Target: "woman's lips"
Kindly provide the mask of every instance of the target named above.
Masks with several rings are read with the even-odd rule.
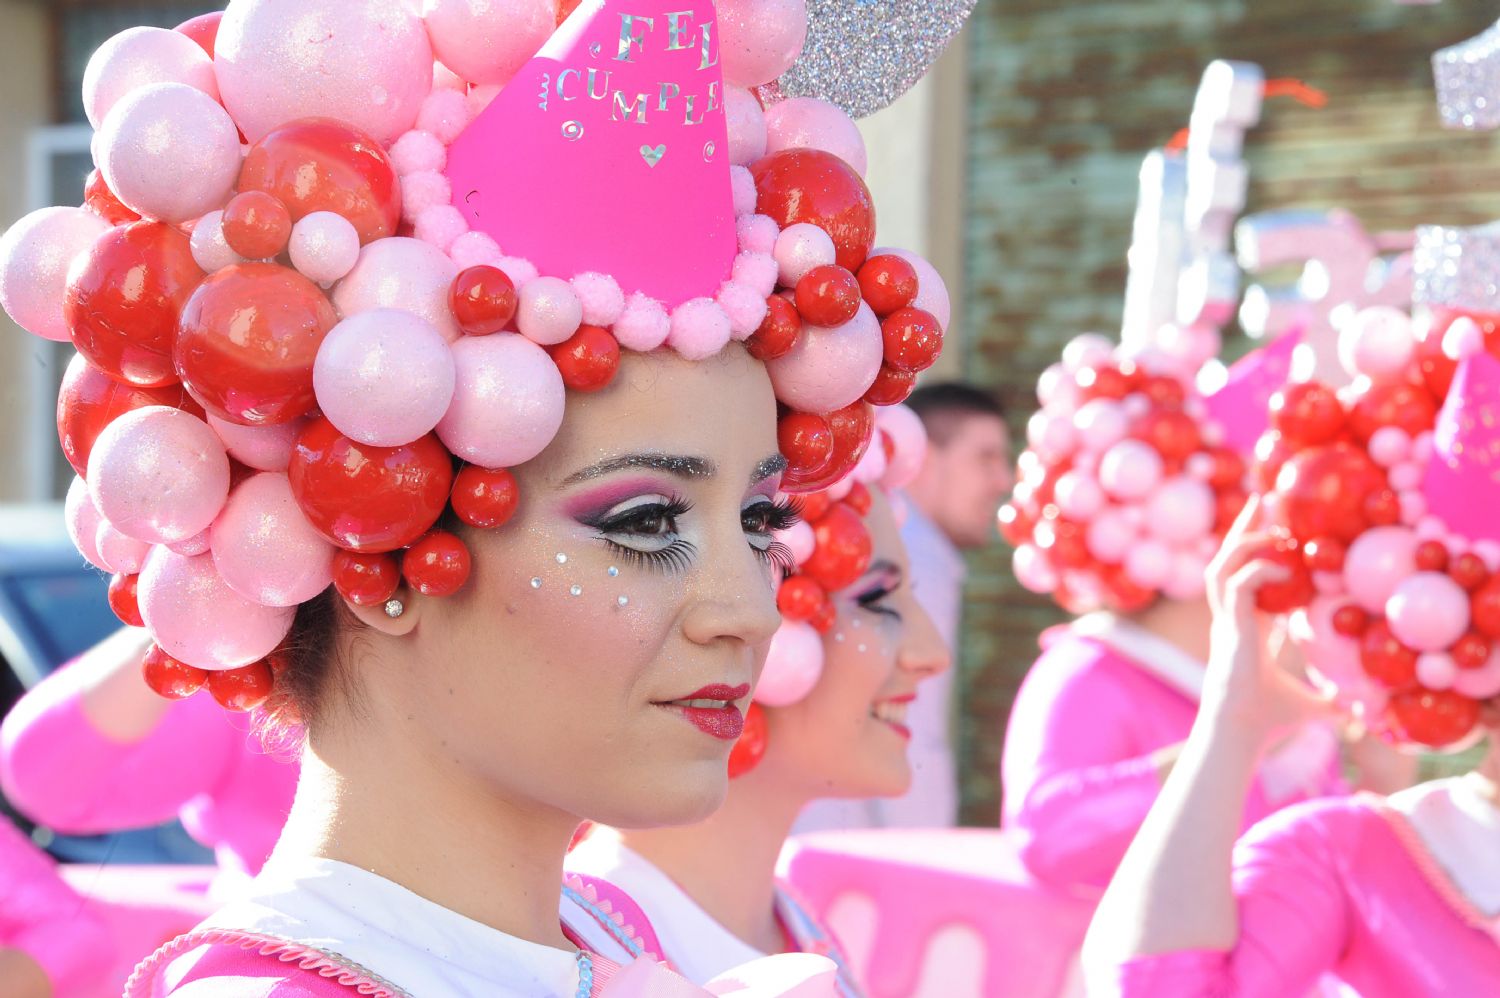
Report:
[[[734,741],[740,737],[744,726],[744,717],[736,702],[750,693],[749,683],[733,686],[715,684],[703,688],[687,696],[673,701],[660,702],[656,705],[676,711],[706,734],[724,741]]]
[[[888,726],[905,739],[910,740],[911,732],[905,723],[909,704],[914,701],[916,695],[912,694],[878,701],[872,705],[870,713],[872,717]]]

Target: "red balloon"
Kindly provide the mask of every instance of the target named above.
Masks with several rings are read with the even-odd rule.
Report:
[[[1377,489],[1366,496],[1362,504],[1364,513],[1371,526],[1390,526],[1400,522],[1401,508],[1398,496],[1393,490],[1387,487]]]
[[[316,409],[312,372],[317,352],[326,334],[339,321],[334,307],[315,284],[291,268],[270,263],[243,263],[224,268],[205,279],[183,308],[175,355],[177,372],[195,399],[210,412],[231,422],[247,425],[282,424],[303,417]]]
[[[1365,631],[1361,641],[1360,656],[1362,667],[1368,675],[1392,689],[1403,689],[1416,683],[1416,667],[1418,653],[1405,645],[1394,635],[1386,621],[1382,618],[1371,622]]]
[[[252,146],[245,158],[239,180],[239,191],[263,191],[276,197],[287,207],[294,222],[315,211],[332,211],[345,217],[357,230],[362,244],[396,234],[401,212],[401,193],[394,167],[380,144],[358,129],[328,118],[305,118],[277,127]]]
[[[1186,402],[1186,388],[1178,379],[1165,375],[1157,375],[1143,377],[1140,389],[1143,394],[1159,407],[1171,409],[1181,408]],[[1230,449],[1223,452],[1233,455],[1237,460],[1240,456]],[[1240,466],[1243,470],[1243,461]]]
[[[1338,572],[1342,571],[1347,550],[1347,546],[1339,540],[1328,537],[1310,539],[1302,547],[1303,560],[1309,571]]]
[[[1331,622],[1334,630],[1343,636],[1356,639],[1362,636],[1369,623],[1369,614],[1361,607],[1351,604],[1340,607],[1332,613]]]
[[[1474,631],[1470,631],[1458,639],[1450,648],[1449,654],[1460,668],[1479,668],[1486,664],[1491,654],[1492,644],[1490,639]]]
[[[620,365],[621,356],[618,342],[610,332],[602,327],[584,324],[568,340],[546,348],[558,368],[566,388],[582,392],[593,392],[606,387],[613,379]]]
[[[1030,540],[1035,524],[1034,518],[1029,515],[1012,502],[1001,506],[997,515],[998,530],[1007,543],[1017,547]]]
[[[292,220],[288,209],[279,199],[265,192],[251,190],[234,195],[224,209],[221,223],[225,241],[234,252],[249,260],[261,260],[274,258],[286,248],[292,231]]]
[[[1056,564],[1069,569],[1085,569],[1091,567],[1093,559],[1086,546],[1086,531],[1082,525],[1074,521],[1057,517],[1045,519],[1037,531],[1037,546],[1049,553]]]
[[[873,438],[874,430],[874,410],[867,402],[857,401],[849,406],[824,416],[833,434],[833,456],[828,465],[812,476],[795,474],[789,469],[782,482],[782,490],[791,493],[822,490],[830,486],[850,472],[862,458]]]
[[[781,150],[767,156],[750,166],[758,191],[757,211],[774,219],[783,230],[795,223],[810,223],[823,229],[833,240],[836,250],[836,262],[848,271],[858,272],[874,244],[876,225],[875,207],[869,189],[856,171],[836,155],[820,150],[801,148]]]
[[[1475,629],[1486,636],[1495,639],[1500,639],[1500,575],[1491,579],[1474,591],[1471,597],[1471,618]]]
[[[189,238],[176,228],[159,222],[141,221],[106,231],[73,267],[64,297],[64,313],[74,345],[93,365],[117,380],[143,387],[161,387],[178,381],[173,365],[173,349],[180,312],[204,275],[192,257]]]
[[[827,636],[837,623],[837,610],[832,601],[826,601],[808,622],[821,635]]]
[[[1239,488],[1222,490],[1215,493],[1215,518],[1214,529],[1215,533],[1221,535],[1227,532],[1242,512],[1248,499],[1247,493]]]
[[[514,476],[508,469],[489,469],[468,465],[461,469],[455,479],[450,501],[455,514],[466,524],[483,529],[497,528],[509,521],[519,505],[519,488]]]
[[[1085,367],[1076,372],[1074,379],[1079,392],[1080,403],[1097,399],[1122,400],[1130,391],[1130,383],[1128,377],[1115,366],[1099,366],[1097,367]]]
[[[799,515],[804,522],[813,525],[829,512],[832,507],[832,501],[826,492],[812,492],[799,496],[796,501]]]
[[[1274,430],[1267,430],[1257,440],[1254,451],[1255,461],[1254,475],[1256,488],[1264,493],[1273,490],[1281,468],[1294,452],[1294,448]]]
[[[309,522],[332,542],[345,549],[367,553],[387,553],[407,546],[428,531],[444,513],[453,482],[452,457],[432,433],[402,447],[384,448],[360,444],[340,434],[326,418],[318,417],[300,433],[288,472],[292,491]]]
[[[811,557],[800,568],[801,573],[818,583],[825,591],[835,592],[853,583],[869,568],[872,555],[872,542],[868,529],[858,514],[845,503],[835,503],[826,515],[814,525],[816,547]]]
[[[84,207],[112,225],[120,225],[140,220],[140,215],[120,202],[108,186],[100,171],[96,169],[89,173],[84,185]]]
[[[1115,613],[1134,613],[1145,609],[1154,603],[1159,595],[1155,589],[1142,586],[1132,580],[1121,565],[1104,565],[1099,568],[1099,577],[1104,590],[1106,604]]]
[[[502,331],[510,323],[518,307],[517,293],[513,283],[507,274],[496,267],[481,265],[466,269],[457,275],[449,294],[449,304],[459,328],[467,335],[487,335]]]
[[[1432,396],[1421,388],[1405,382],[1373,384],[1356,402],[1349,416],[1349,426],[1360,443],[1366,443],[1377,430],[1384,426],[1396,426],[1412,437],[1432,428],[1436,419],[1437,407]]]
[[[170,700],[179,700],[193,695],[207,682],[209,675],[207,671],[186,664],[168,655],[157,646],[153,644],[144,657],[142,663],[142,672],[145,683],[158,695]]]
[[[402,572],[409,586],[426,596],[441,597],[452,595],[461,589],[471,574],[472,562],[468,548],[460,538],[446,531],[434,530],[413,544],[405,553],[402,564]]]
[[[768,309],[767,314],[758,328],[746,341],[746,346],[751,356],[763,361],[773,360],[789,352],[795,344],[802,330],[802,320],[795,305],[780,295],[772,295],[767,299]]]
[[[1245,460],[1237,451],[1227,447],[1217,447],[1210,450],[1209,455],[1215,463],[1207,481],[1214,489],[1244,488],[1247,469]]]
[[[867,516],[872,508],[872,497],[868,488],[863,482],[854,482],[843,501],[862,517]]]
[[[108,588],[108,602],[115,615],[126,625],[137,627],[144,626],[138,603],[137,593],[138,583],[138,575],[117,574],[112,576]]]
[[[730,752],[728,764],[728,778],[734,779],[751,771],[759,764],[767,748],[768,734],[764,708],[757,702],[751,702],[746,710],[742,732]]]
[[[1478,702],[1450,690],[1438,691],[1418,689],[1399,692],[1391,696],[1384,717],[1393,732],[1405,740],[1436,748],[1452,745],[1469,735],[1479,722],[1480,708]]]
[[[1164,460],[1182,462],[1198,450],[1202,441],[1196,421],[1185,412],[1163,409],[1157,409],[1148,413],[1134,424],[1131,435],[1148,443],[1161,454]]]
[[[917,375],[913,372],[900,371],[883,364],[874,381],[863,397],[864,401],[877,406],[886,406],[895,405],[905,401],[915,389]]]
[[[1298,452],[1283,465],[1277,477],[1276,488],[1280,494],[1277,509],[1278,515],[1294,537],[1303,541],[1327,536],[1351,543],[1366,527],[1364,508],[1366,496],[1385,484],[1383,474],[1363,450],[1344,444],[1333,444]]]
[[[833,433],[828,421],[820,415],[800,412],[790,412],[778,422],[778,445],[780,451],[789,463],[788,473],[800,476],[815,476],[831,461],[834,449]]]
[[[1430,539],[1419,544],[1414,551],[1414,562],[1419,571],[1444,572],[1448,569],[1449,553],[1445,544]]]
[[[862,295],[876,315],[882,318],[913,303],[919,291],[919,279],[915,269],[906,259],[892,254],[884,254],[867,259],[857,274]]]
[[[263,704],[274,690],[275,674],[269,663],[264,659],[243,667],[229,670],[213,671],[209,674],[206,684],[210,694],[222,707],[235,712],[248,712]]]
[[[798,281],[795,291],[795,305],[804,321],[817,327],[834,327],[843,325],[854,318],[861,302],[861,292],[859,282],[851,272],[837,265],[813,267]]]
[[[1251,557],[1279,565],[1287,571],[1287,579],[1263,584],[1256,592],[1257,609],[1270,614],[1285,614],[1308,604],[1317,594],[1298,543],[1294,538],[1278,535],[1253,550]]]
[[[200,417],[205,413],[178,383],[158,388],[141,388],[116,381],[88,363],[81,354],[75,354],[65,371],[58,395],[57,420],[59,439],[63,453],[79,476],[85,475],[89,456],[94,442],[107,425],[120,415],[142,407],[160,405],[180,408]]]
[[[1445,318],[1441,317],[1446,310],[1440,310],[1439,314],[1435,314],[1425,333],[1418,338],[1415,353],[1416,367],[1423,383],[1434,399],[1445,399],[1457,368],[1457,362],[1448,357],[1442,350],[1443,337],[1452,319],[1461,313],[1451,313]]]
[[[343,598],[359,606],[379,606],[393,597],[399,586],[402,577],[396,560],[388,554],[365,554],[341,550],[335,553],[333,564],[333,579],[336,589]]]
[[[1448,570],[1450,577],[1467,591],[1472,592],[1481,587],[1489,578],[1488,569],[1483,560],[1471,552],[1465,552],[1454,559]]]
[[[1333,442],[1343,430],[1345,416],[1342,404],[1333,390],[1327,386],[1315,381],[1289,385],[1274,394],[1270,401],[1270,424],[1287,440],[1300,447],[1312,446]]]
[[[926,370],[936,361],[943,345],[943,331],[935,316],[924,310],[907,307],[899,310],[886,317],[881,325],[884,345],[884,364],[899,371],[914,373]]]
[[[215,11],[189,19],[172,30],[186,35],[203,48],[210,58],[214,58],[216,38],[224,12]]]
[[[821,586],[812,579],[804,575],[794,575],[783,583],[777,593],[777,606],[783,617],[791,620],[806,621],[816,616],[820,608],[827,600],[827,595]]]

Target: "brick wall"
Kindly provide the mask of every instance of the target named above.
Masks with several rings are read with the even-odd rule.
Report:
[[[1118,331],[1123,294],[1124,264],[1141,157],[1185,125],[1202,68],[1215,57],[1260,63],[1268,77],[1297,77],[1328,92],[1328,107],[1318,111],[1276,99],[1245,143],[1252,176],[1249,209],[1346,206],[1373,231],[1430,223],[1473,224],[1500,217],[1500,144],[1491,136],[1442,131],[1436,120],[1429,57],[1433,50],[1476,35],[1498,14],[1492,2],[1454,0],[1435,6],[1400,6],[1388,0],[1258,0],[1252,3],[1190,0],[981,0],[970,36],[971,88],[964,370],[1002,393],[1017,436],[1035,405],[1031,385],[1069,337],[1083,330]],[[974,824],[993,824],[1000,806],[997,767],[1004,724],[1016,687],[1035,653],[1037,632],[1060,617],[1048,602],[1021,592],[1008,572],[1009,550],[999,545],[972,558],[960,667],[965,710],[959,732],[964,768],[965,819]]]

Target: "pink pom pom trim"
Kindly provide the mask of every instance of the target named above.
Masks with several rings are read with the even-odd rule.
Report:
[[[413,129],[401,136],[390,148],[389,154],[398,174],[403,176],[420,172],[441,172],[447,163],[447,150],[443,143],[431,132]]]
[[[757,293],[755,289],[729,280],[722,285],[717,300],[729,320],[732,338],[737,341],[743,341],[753,334],[764,320],[768,309],[766,296]]]
[[[429,243],[446,252],[460,236],[468,231],[467,224],[458,210],[451,205],[438,205],[426,209],[418,216],[415,226],[415,234],[417,238]]]
[[[622,347],[638,352],[648,352],[658,348],[666,341],[671,329],[671,320],[661,303],[638,292],[627,298],[623,311],[614,325],[612,332]]]
[[[451,184],[441,172],[425,171],[401,177],[403,219],[410,223],[414,223],[426,209],[444,205],[449,205],[451,201]]]
[[[503,255],[497,243],[488,234],[475,231],[468,231],[456,238],[448,251],[451,258],[460,271],[479,265],[497,266]]]
[[[741,216],[737,221],[737,235],[740,251],[747,252],[772,253],[775,247],[781,231],[774,220],[767,216],[758,215]]]
[[[571,283],[582,304],[584,323],[604,327],[612,326],[619,318],[625,307],[625,297],[618,283],[610,276],[595,272],[587,272],[574,277]]]

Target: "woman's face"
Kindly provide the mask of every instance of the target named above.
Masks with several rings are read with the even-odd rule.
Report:
[[[486,791],[623,827],[689,822],[705,817],[721,804],[726,788],[726,763],[769,640],[779,622],[772,583],[784,551],[770,536],[788,515],[775,501],[783,463],[776,449],[774,396],[763,366],[735,347],[707,362],[687,362],[669,353],[626,354],[615,382],[597,395],[569,394],[562,431],[542,455],[515,470],[522,502],[515,517],[500,529],[465,533],[473,554],[473,577],[459,594],[441,600],[407,596],[416,621],[391,692],[391,709],[406,715],[442,765]]]
[[[789,706],[767,710],[767,750],[759,768],[770,778],[798,783],[809,798],[897,796],[909,789],[911,773],[907,752],[911,734],[904,724],[907,706],[915,697],[919,682],[948,668],[949,654],[931,619],[915,600],[908,577],[908,559],[891,508],[879,490],[872,490],[873,505],[865,521],[874,543],[871,567],[856,583],[832,596],[837,612],[836,624],[824,639],[825,665],[817,685],[805,699]]]

